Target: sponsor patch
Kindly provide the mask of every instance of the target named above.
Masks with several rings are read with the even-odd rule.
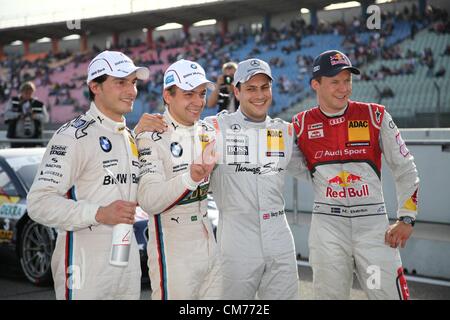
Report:
[[[241,130],[241,126],[238,124],[234,124],[230,126],[231,130],[234,132],[239,132]]]
[[[77,129],[83,126],[84,124],[85,126],[86,120],[80,118],[73,121],[75,122],[72,123],[72,127],[77,128]]]
[[[404,157],[407,157],[409,155],[409,151],[404,141],[401,136],[400,132],[398,132],[396,136],[396,141],[400,148],[399,150],[401,155]]]
[[[370,146],[370,141],[364,141],[362,142],[348,142],[346,143],[346,147],[355,147]]]
[[[242,155],[246,156],[249,155],[248,146],[229,145],[227,145],[227,155]]]
[[[166,77],[165,83],[166,85],[171,83],[174,82],[174,75],[170,75]]]
[[[348,121],[348,140],[351,141],[369,141],[370,139],[369,122],[368,120],[352,120]]]
[[[340,124],[344,122],[345,122],[345,117],[340,117],[338,118],[333,118],[329,120],[329,124],[332,126]]]
[[[267,149],[266,156],[271,157],[284,157],[284,151],[285,149],[283,135],[283,131],[279,129],[267,129]]]
[[[50,155],[65,156],[67,151],[67,146],[63,145],[53,145],[51,146]]]
[[[350,65],[349,61],[341,54],[339,53],[334,54],[336,55],[330,56],[330,62],[332,66],[339,64]]]
[[[312,130],[321,129],[323,128],[323,123],[314,123],[316,124],[312,124],[308,125],[308,130]]]
[[[308,131],[308,138],[311,139],[323,138],[324,136],[324,134],[323,129],[320,129],[316,130]]]
[[[177,142],[172,142],[170,148],[171,152],[174,157],[181,157],[183,153],[183,149],[181,145]]]
[[[100,146],[103,151],[106,152],[110,152],[112,148],[112,145],[110,141],[107,137],[103,136],[102,135],[99,139]]]
[[[202,151],[203,151],[208,143],[209,143],[210,139],[208,135],[206,134],[199,134],[199,139],[201,143]]]

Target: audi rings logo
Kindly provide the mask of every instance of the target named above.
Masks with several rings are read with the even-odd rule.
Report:
[[[260,65],[260,62],[257,60],[252,60],[250,64],[255,67]]]

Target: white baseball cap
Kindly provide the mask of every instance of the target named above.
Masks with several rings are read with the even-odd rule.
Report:
[[[206,83],[208,89],[214,90],[215,86],[212,82],[207,79],[205,71],[198,63],[192,61],[181,59],[169,66],[164,75],[164,89],[168,88],[174,85],[178,87],[183,90],[189,91],[194,89],[199,86]]]
[[[97,55],[90,63],[88,67],[88,71],[87,84],[94,79],[105,74],[115,77],[122,78],[126,77],[135,71],[138,79],[145,80],[149,78],[150,72],[148,68],[144,67],[139,67],[135,66],[133,62],[129,57],[122,53],[117,51],[104,51]]]
[[[272,81],[273,79],[270,67],[265,61],[259,59],[253,58],[255,59],[251,59],[245,60],[239,63],[236,71],[234,75],[234,79],[233,83],[236,87],[238,83],[243,83],[247,81],[252,77],[257,74],[266,74]]]

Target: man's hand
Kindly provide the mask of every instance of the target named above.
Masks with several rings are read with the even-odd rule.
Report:
[[[216,83],[216,87],[214,88],[219,89],[221,85],[225,84],[225,79],[223,78],[225,78],[224,74],[220,74],[222,75],[218,76]]]
[[[195,182],[199,182],[203,180],[210,175],[218,159],[218,155],[214,149],[215,143],[215,139],[206,145],[201,155],[195,162],[191,164],[190,169],[190,173],[191,177]]]
[[[142,132],[147,132],[156,131],[162,133],[166,131],[168,127],[161,114],[154,114],[144,113],[139,120],[137,124],[134,129],[135,134],[137,135]]]
[[[110,225],[114,225],[122,223],[129,224],[134,224],[135,217],[134,219],[137,203],[121,200],[117,200],[105,207],[100,207],[97,212],[95,219],[100,223]]]
[[[407,241],[412,234],[413,228],[411,225],[398,221],[394,224],[389,226],[385,234],[385,243],[393,248],[397,248],[400,245],[402,249],[405,247]]]

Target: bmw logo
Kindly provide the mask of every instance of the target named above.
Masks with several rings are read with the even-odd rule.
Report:
[[[183,149],[181,145],[177,142],[172,142],[170,147],[172,155],[177,158],[182,156],[183,152]]]
[[[193,69],[197,69],[197,65],[195,64],[191,64],[191,68]]]
[[[102,135],[99,139],[101,149],[105,152],[110,152],[112,148],[112,145],[110,141],[107,137],[103,136]]]
[[[260,65],[260,62],[257,60],[252,60],[250,64],[255,67]]]

